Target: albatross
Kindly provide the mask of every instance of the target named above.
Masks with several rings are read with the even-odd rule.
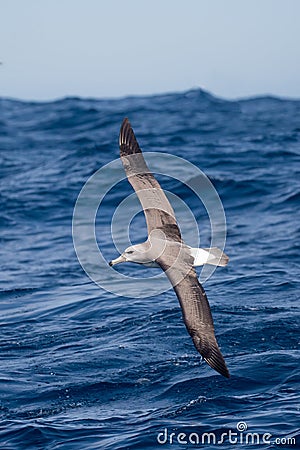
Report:
[[[150,267],[160,267],[165,273],[170,281],[179,301],[182,311],[183,320],[197,350],[209,366],[225,377],[229,378],[230,374],[216,340],[212,315],[205,291],[199,281],[194,267],[206,264],[212,264],[218,266],[225,266],[230,258],[218,248],[203,249],[193,248],[184,243],[172,207],[160,185],[148,168],[128,118],[125,118],[121,126],[119,139],[120,155],[127,178],[135,191],[143,208],[146,220],[148,235],[146,242],[128,247],[119,257],[109,262],[110,267],[120,263],[131,262],[140,264]]]

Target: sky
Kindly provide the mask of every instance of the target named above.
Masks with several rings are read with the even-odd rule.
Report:
[[[300,98],[300,0],[86,0],[0,0],[0,96],[34,100],[48,100],[68,96],[96,97],[100,98],[182,91],[199,87],[224,98],[237,98],[268,94],[286,97]]]

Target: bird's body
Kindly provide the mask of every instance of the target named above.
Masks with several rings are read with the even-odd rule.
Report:
[[[218,248],[205,249],[193,248],[186,245],[182,239],[172,207],[156,179],[148,169],[128,119],[124,119],[120,133],[120,155],[128,179],[135,191],[142,205],[146,219],[148,232],[148,238],[146,242],[129,247],[117,258],[109,263],[112,266],[119,263],[130,262],[141,264],[147,267],[157,267],[163,270],[169,279],[178,298],[182,310],[184,322],[196,348],[210,366],[226,377],[230,376],[223,357],[218,346],[215,336],[212,316],[205,292],[197,277],[194,267],[206,264],[225,266],[228,262],[228,257]]]
[[[218,266],[227,266],[229,259],[226,254],[216,247],[210,248],[195,248],[188,246],[186,247],[193,259],[193,267],[197,267],[202,266],[205,264],[210,264]],[[129,262],[141,264],[147,267],[160,268],[159,264],[154,260],[149,260],[150,255],[148,253],[148,241],[144,242],[146,243],[138,244],[128,247],[120,257],[115,259],[110,262],[114,265],[122,262]],[[161,246],[165,243],[163,239],[160,243],[158,238],[156,241],[157,245]],[[174,246],[178,246],[183,245],[176,242],[172,242]],[[126,259],[126,261],[123,258],[123,254]]]

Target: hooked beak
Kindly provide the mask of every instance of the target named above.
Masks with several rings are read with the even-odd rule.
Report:
[[[109,266],[113,266],[120,263],[126,262],[126,258],[122,255],[119,256],[119,257],[109,262]]]

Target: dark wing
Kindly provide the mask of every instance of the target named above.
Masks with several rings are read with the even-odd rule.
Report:
[[[173,209],[168,200],[164,192],[146,164],[142,153],[130,124],[129,120],[126,117],[123,121],[120,131],[119,143],[120,147],[120,155],[128,180],[137,194],[143,208],[147,223],[148,235],[155,229],[159,229],[163,230],[167,238],[181,242],[181,235],[177,223]]]
[[[231,377],[229,373],[215,337],[213,321],[210,308],[205,291],[199,282],[195,271],[188,256],[184,255],[186,251],[183,247],[179,258],[172,261],[171,254],[174,254],[174,250],[167,248],[163,255],[156,261],[162,268],[170,280],[177,296],[182,309],[183,319],[187,329],[192,338],[195,347],[209,365],[222,375],[228,378]]]

